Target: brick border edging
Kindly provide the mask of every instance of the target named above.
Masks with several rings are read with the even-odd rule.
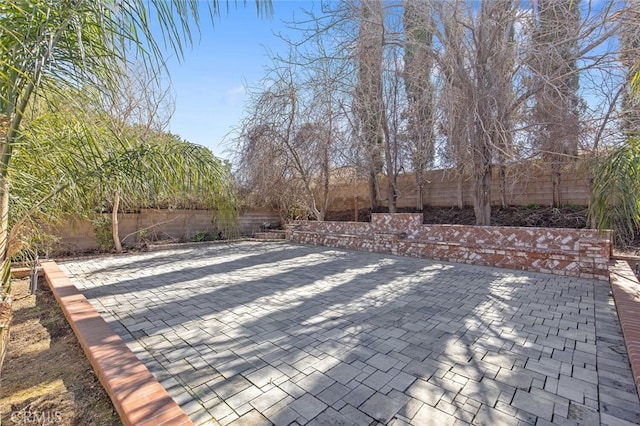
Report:
[[[115,334],[111,328],[85,297],[81,294],[55,262],[46,260],[41,266],[47,281],[66,318],[99,379],[109,396],[124,425],[149,426],[172,425],[194,425],[190,419],[149,371],[137,358],[120,337]]]
[[[626,260],[614,259],[609,266],[610,276],[610,282],[618,316],[622,330],[632,372],[638,394],[640,395],[640,283],[632,270]]]

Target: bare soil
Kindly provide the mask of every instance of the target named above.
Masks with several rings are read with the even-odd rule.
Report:
[[[107,394],[95,375],[73,332],[45,281],[41,280],[35,295],[29,293],[29,279],[13,280],[12,286],[13,304],[13,316],[7,353],[2,368],[0,383],[0,401],[1,423],[5,425],[22,425],[37,424],[113,426],[122,424]]]
[[[492,208],[491,225],[502,226],[545,227],[558,228],[585,228],[587,224],[587,207],[579,206],[567,206],[558,208],[534,206],[523,207],[513,206],[502,209]],[[462,209],[455,208],[442,208],[425,206],[423,212],[423,224],[450,224],[475,225],[475,215],[472,207],[466,207]],[[332,212],[327,213],[327,220],[352,221],[356,218],[353,209],[348,211]],[[371,220],[371,209],[361,209],[358,213],[358,221],[367,222]],[[419,212],[413,208],[399,208],[398,212],[412,213]],[[386,212],[386,209],[381,209],[375,212]]]

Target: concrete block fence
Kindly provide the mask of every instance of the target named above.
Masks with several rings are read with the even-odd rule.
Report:
[[[509,183],[505,196],[507,204],[511,206],[525,206],[535,204],[547,207],[552,201],[554,189],[552,184],[551,171],[546,165],[535,161],[526,161],[507,167],[506,178]],[[464,205],[469,206],[473,205],[473,193],[472,180],[467,176],[460,178],[454,169],[425,171],[423,178],[428,183],[422,191],[422,204],[435,207],[450,207],[458,205],[458,196],[462,199]],[[370,206],[369,183],[367,179],[359,179],[356,171],[344,168],[332,175],[330,211],[353,210],[356,204],[362,207]],[[566,205],[571,204],[581,206],[588,206],[591,196],[591,185],[588,172],[589,168],[582,160],[565,164],[559,189],[561,204]],[[414,173],[401,173],[397,177],[398,196],[396,202],[399,207],[416,207],[418,193]],[[499,169],[494,168],[491,180],[491,205],[500,205],[501,199]],[[379,205],[388,206],[387,194],[383,190],[378,201]],[[378,183],[380,188],[385,188],[389,185],[386,176],[379,176]]]
[[[122,243],[126,246],[135,246],[139,241],[140,231],[144,230],[151,236],[155,237],[159,240],[173,239],[189,241],[197,232],[213,232],[218,230],[214,221],[216,211],[202,210],[156,209],[142,209],[138,212],[119,214],[119,232],[121,237],[130,236]],[[73,253],[100,249],[94,226],[90,221],[82,219],[75,219],[61,224],[49,231],[60,238],[54,251],[60,253]],[[240,214],[238,220],[238,231],[240,235],[251,235],[260,230],[266,222],[273,227],[280,226],[280,218],[277,211],[266,209],[244,209]]]
[[[436,260],[530,271],[585,278],[609,280],[608,265],[612,249],[611,231],[602,231],[583,229],[564,229],[517,227],[449,225],[422,225],[422,214],[403,213],[389,214],[372,214],[371,222],[334,222],[296,221],[286,226],[287,239],[292,242],[432,259]]]

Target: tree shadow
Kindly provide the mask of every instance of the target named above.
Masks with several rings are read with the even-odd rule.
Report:
[[[412,419],[416,424],[451,414],[463,421],[483,423],[532,422],[550,415],[571,418],[570,406],[582,408],[581,404],[555,395],[549,386],[558,379],[562,362],[569,366],[576,357],[590,363],[586,347],[595,342],[594,281],[359,252],[293,245],[294,250],[274,254],[268,276],[234,270],[240,262],[221,263],[224,273],[216,274],[216,267],[199,269],[196,273],[205,285],[191,286],[192,294],[181,297],[168,291],[165,299],[133,311],[113,309],[123,322],[119,330],[135,348],[136,353],[174,396],[184,395],[184,388],[213,418],[238,409],[238,395],[259,387],[259,393],[277,388],[289,396],[263,413],[273,422],[301,412],[336,422],[378,421],[387,422],[393,418]],[[166,278],[175,285],[181,280],[179,271],[171,275],[151,277],[160,281]],[[306,394],[307,408],[295,405]],[[538,407],[525,405],[524,401],[542,401]],[[317,414],[307,407],[323,408]],[[316,263],[307,264],[314,252]],[[267,258],[257,257],[262,266]],[[149,297],[143,292],[135,297]]]
[[[104,295],[112,295],[129,294],[161,287],[169,287],[174,284],[197,280],[219,274],[226,274],[230,272],[237,271],[250,265],[257,267],[261,265],[267,265],[282,258],[295,257],[296,248],[292,247],[281,246],[274,249],[248,255],[246,251],[236,251],[243,254],[231,260],[226,260],[230,254],[226,253],[207,251],[207,255],[191,256],[190,252],[167,255],[140,260],[136,257],[124,258],[117,258],[117,264],[106,268],[102,268],[83,273],[74,273],[63,264],[59,265],[70,272],[69,276],[84,280],[94,281],[94,286],[85,288],[83,292],[87,298],[97,298]],[[109,275],[121,270],[136,270],[130,274],[131,278],[114,281],[108,279]],[[182,265],[171,267],[169,272],[159,272],[158,268],[169,265]],[[127,268],[122,265],[134,265]],[[210,257],[224,255],[224,257]]]
[[[243,241],[240,243],[232,241],[217,243],[197,247],[175,248],[150,252],[118,255],[109,255],[97,258],[98,263],[105,263],[109,265],[91,269],[91,274],[101,274],[111,272],[121,272],[127,270],[137,271],[165,265],[173,262],[206,261],[215,263],[216,258],[220,256],[230,257],[236,255],[240,257],[247,256],[247,247],[261,247],[263,252],[267,253],[273,251],[288,250],[292,247],[277,243]],[[81,262],[82,260],[65,262],[59,264]],[[132,262],[132,258],[139,260]]]
[[[415,303],[430,296],[429,285],[434,282],[453,282],[458,279],[475,278],[475,273],[445,273],[457,267],[415,260],[409,267],[397,264],[402,258],[371,255],[374,259],[357,254],[356,260],[336,259],[341,265],[304,266],[304,273],[295,269],[291,273],[297,285],[288,285],[286,273],[272,277],[275,281],[261,279],[241,284],[243,293],[256,294],[256,286],[268,285],[271,294],[294,290],[290,300],[281,295],[279,305],[260,315],[258,310],[243,319],[241,326],[229,330],[224,322],[219,321],[218,326],[207,325],[207,335],[196,333],[189,336],[169,354],[163,349],[156,353],[162,362],[176,361],[191,348],[199,346],[209,351],[206,357],[215,370],[209,372],[225,378],[209,387],[223,399],[229,386],[227,381],[238,375],[247,378],[260,369],[270,365],[297,374],[304,374],[297,369],[308,363],[308,368],[321,364],[318,371],[324,374],[341,363],[359,363],[366,368],[367,362],[378,354],[397,360],[409,377],[429,380],[439,369],[446,372],[459,363],[457,344],[465,336],[456,334],[463,324],[452,326],[452,322],[464,320],[471,309],[487,300],[487,292],[481,287],[472,290],[448,286],[438,289],[438,294],[447,294],[447,300],[437,304]],[[214,301],[209,307],[208,313],[232,311],[237,307],[251,304],[255,297],[241,297],[223,291],[213,293],[215,299],[235,299],[236,303],[226,303],[222,309],[216,309]],[[320,387],[327,383],[315,385],[312,379],[305,382],[306,391],[316,396],[326,389]],[[409,402],[409,396],[403,393],[411,383],[406,378],[394,395]],[[177,372],[177,377],[186,377],[185,384],[193,375],[188,365],[183,364],[184,369]],[[363,378],[361,391],[375,387],[376,380]],[[371,365],[370,377],[383,377],[387,372]],[[347,270],[351,271],[349,277],[335,278]],[[447,348],[453,343],[456,348],[452,357]],[[314,291],[302,291],[305,286],[311,286]],[[277,283],[284,278],[285,288]],[[231,336],[230,330],[241,333]],[[362,298],[367,300],[363,303],[357,303]],[[432,362],[423,362],[430,357]],[[443,381],[440,386],[449,386]]]

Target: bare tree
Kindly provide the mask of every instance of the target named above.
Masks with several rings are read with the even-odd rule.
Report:
[[[357,41],[357,82],[354,99],[354,109],[359,120],[360,134],[366,148],[368,159],[369,178],[371,209],[378,209],[378,176],[381,172],[384,164],[383,155],[385,141],[383,123],[385,117],[383,103],[383,85],[382,70],[384,46],[384,18],[382,4],[382,0],[364,0],[360,2],[359,31]]]
[[[624,83],[620,107],[621,113],[621,126],[623,134],[627,137],[636,137],[640,136],[640,102],[638,99],[638,94],[632,92],[632,81],[633,77],[637,71],[635,67],[640,55],[640,13],[635,2],[625,1],[621,20],[621,24],[619,33],[620,47],[620,61],[625,69],[626,73],[626,77]]]
[[[323,220],[332,199],[332,188],[334,184],[331,178],[334,170],[343,164],[344,160],[340,146],[344,146],[345,140],[345,135],[349,133],[349,127],[345,119],[347,112],[344,107],[350,100],[349,74],[353,74],[350,62],[336,57],[330,49],[340,49],[324,37],[315,37],[309,47],[301,56],[303,63],[305,88],[308,94],[306,97],[307,107],[304,114],[313,124],[313,138],[307,141],[306,149],[310,151],[311,158],[315,159],[313,173],[315,181],[314,185],[317,202],[317,209]]]
[[[493,33],[496,38],[494,64],[496,71],[493,75],[496,80],[493,86],[494,95],[497,100],[495,104],[496,114],[492,129],[492,138],[496,145],[496,161],[498,170],[499,182],[500,204],[502,208],[506,208],[508,204],[507,199],[507,163],[516,158],[513,143],[515,129],[514,122],[519,108],[514,105],[515,95],[514,91],[515,79],[515,69],[517,58],[514,26],[518,19],[516,6],[512,0],[496,2],[496,9],[495,13],[499,18],[498,26],[494,29]]]
[[[251,188],[251,199],[277,205],[284,214],[293,209],[312,216],[317,220],[324,220],[331,199],[330,176],[335,157],[334,140],[340,132],[338,122],[339,110],[335,104],[335,77],[328,72],[333,69],[321,59],[309,67],[303,67],[294,51],[288,58],[274,58],[274,67],[264,80],[264,85],[253,92],[249,113],[242,126],[238,149],[240,170],[245,188]]]
[[[552,206],[561,206],[560,189],[562,170],[567,161],[577,155],[580,126],[579,107],[580,99],[578,94],[579,78],[577,63],[579,56],[578,34],[580,33],[580,14],[579,1],[568,2],[563,0],[539,0],[532,40],[529,63],[532,74],[530,82],[536,88],[534,97],[535,101],[532,114],[538,148],[544,161],[550,165],[552,180]]]
[[[122,77],[110,93],[103,94],[100,98],[101,104],[98,108],[106,114],[116,135],[120,134],[125,127],[131,130],[135,129],[141,138],[146,138],[151,132],[161,132],[167,129],[175,108],[175,100],[171,93],[171,87],[161,75],[152,75],[145,71],[143,64],[128,64],[124,63],[120,65],[122,72]]]
[[[467,16],[462,15],[459,3],[450,5],[434,3],[434,9],[438,23],[436,34],[437,40],[440,46],[435,57],[442,82],[437,102],[442,114],[440,129],[446,139],[446,158],[454,164],[457,183],[457,204],[460,209],[464,208],[463,191],[463,183],[469,166],[469,145],[471,136],[468,119],[472,114],[471,110],[472,84],[467,68],[470,51],[465,48],[465,29]]]
[[[264,190],[268,179],[281,184],[273,188],[293,197],[287,200],[279,199],[287,210],[305,198],[301,205],[306,207],[314,202],[307,202],[308,197],[312,197],[312,178],[307,162],[306,151],[300,150],[302,137],[298,136],[300,97],[290,69],[286,69],[265,89],[253,94],[250,114],[242,125],[242,133],[240,137],[240,149],[242,172],[256,191]],[[292,190],[298,188],[301,192]]]
[[[492,165],[499,152],[502,157],[507,153],[506,147],[510,144],[509,116],[512,110],[511,91],[504,88],[513,84],[512,79],[515,50],[511,35],[516,17],[515,8],[511,0],[488,0],[481,3],[478,10],[472,3],[460,1],[434,2],[439,18],[436,35],[441,48],[436,57],[445,82],[440,95],[446,111],[446,133],[459,169],[464,168],[471,176],[476,224],[489,226],[491,211],[491,189]]]
[[[412,169],[415,174],[416,190],[416,209],[423,210],[423,195],[425,184],[424,173],[428,166],[433,163],[435,154],[434,139],[434,89],[432,81],[433,63],[433,36],[434,26],[433,13],[430,3],[420,0],[404,0],[404,8],[403,21],[405,35],[404,76],[407,105],[408,135],[411,155]]]
[[[387,180],[387,188],[388,210],[391,214],[397,212],[397,202],[399,193],[397,177],[404,168],[403,162],[406,143],[405,121],[403,111],[407,109],[404,100],[404,86],[401,77],[403,73],[401,60],[400,45],[392,44],[386,51],[383,84],[384,91],[383,96],[384,116],[382,121],[384,138],[384,164]]]
[[[509,171],[512,162],[540,155],[554,168],[555,203],[559,203],[559,177],[567,158],[594,143],[581,130],[586,128],[579,113],[582,106],[576,81],[586,75],[592,81],[584,81],[588,88],[612,86],[616,78],[604,76],[615,55],[600,47],[615,33],[615,3],[611,0],[591,9],[591,4],[553,0],[526,2],[519,0],[488,0],[480,2],[467,0],[405,0],[393,2],[347,0],[321,3],[324,16],[312,16],[298,23],[309,28],[300,41],[289,44],[298,56],[278,63],[296,78],[272,77],[268,85],[282,95],[271,94],[270,104],[278,97],[287,98],[277,113],[259,114],[272,121],[255,121],[246,128],[279,133],[290,128],[288,149],[271,149],[272,154],[288,152],[288,161],[268,161],[290,171],[281,175],[295,178],[306,197],[315,197],[315,208],[320,214],[329,199],[330,171],[340,163],[352,165],[367,174],[372,209],[378,209],[383,196],[377,182],[384,172],[388,179],[389,212],[396,211],[396,199],[400,195],[396,177],[405,168],[416,172],[416,208],[422,208],[425,169],[453,163],[458,177],[458,206],[462,207],[464,182],[471,182],[477,225],[490,225],[492,176],[499,176],[500,205],[507,206],[509,187],[519,176]],[[619,97],[611,95],[609,103],[590,112],[591,128],[596,128]],[[297,110],[290,121],[272,119],[295,105]],[[301,54],[309,43],[326,41],[328,49],[317,49]],[[305,164],[306,172],[291,171],[295,163]],[[295,81],[295,94],[284,86],[284,81]],[[610,78],[606,84],[599,83],[604,78]],[[315,210],[311,202],[308,212]]]
[[[162,86],[163,80],[160,76],[147,74],[141,64],[133,65],[124,63],[121,65],[123,78],[118,81],[118,86],[106,96],[99,97],[102,101],[101,109],[106,114],[106,118],[113,134],[120,138],[126,137],[134,139],[136,144],[159,138],[158,136],[167,128],[175,107],[170,85]],[[122,253],[122,245],[119,233],[118,215],[121,202],[121,190],[115,187],[112,197],[111,230],[116,253]]]
[[[238,157],[236,174],[242,199],[247,205],[271,207],[279,210],[284,218],[291,206],[298,203],[294,196],[300,192],[291,179],[286,155],[280,152],[280,149],[271,136],[275,132],[267,122],[261,124],[248,122],[237,139],[238,147]]]

